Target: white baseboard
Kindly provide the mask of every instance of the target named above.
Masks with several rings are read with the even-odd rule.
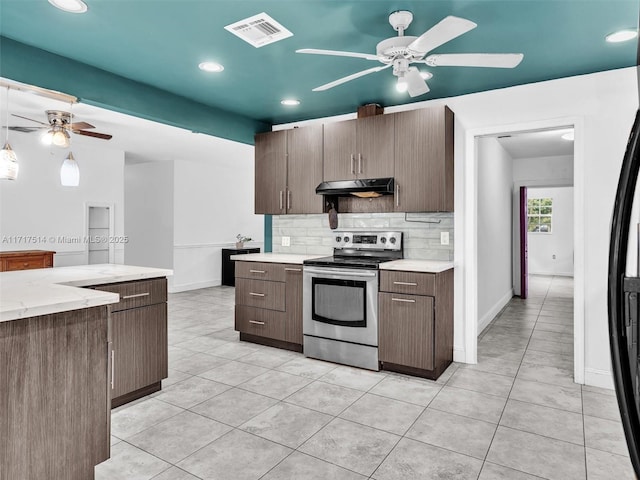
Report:
[[[585,368],[585,376],[584,374],[585,385],[588,385],[608,389],[614,389],[614,384],[612,374],[611,372],[598,369],[589,368]]]
[[[185,284],[171,285],[167,288],[169,293],[178,293],[193,290],[212,287],[219,286],[221,285],[221,279],[217,278],[209,281],[191,283]]]
[[[574,276],[573,272],[542,272],[544,271],[532,272],[530,270],[529,275],[551,276],[555,276],[572,277]]]
[[[494,305],[483,317],[479,319],[477,332],[479,336],[482,332],[495,317],[509,302],[513,298],[514,294],[513,288],[512,288],[503,295]]]

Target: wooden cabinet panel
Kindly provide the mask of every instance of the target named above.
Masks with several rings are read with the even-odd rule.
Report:
[[[418,295],[426,295],[435,296],[435,274],[417,272],[397,271],[380,271],[380,291],[389,292]]]
[[[357,145],[356,172],[358,178],[382,178],[394,176],[394,158],[395,152],[394,148],[395,140],[394,123],[395,119],[395,115],[377,115],[357,120]]]
[[[286,155],[287,151],[286,131],[259,133],[255,137],[255,214],[285,214],[285,204],[287,165]]]
[[[235,329],[240,332],[262,337],[270,338],[280,340],[285,340],[286,334],[286,328],[285,313],[280,311],[270,310],[237,304],[235,307]]]
[[[159,304],[112,313],[112,332],[114,359],[113,397],[115,398],[129,393],[158,382],[167,377],[167,307],[165,302]]]
[[[286,279],[286,285],[285,289],[286,301],[285,309],[286,311],[285,341],[301,345],[303,344],[302,320],[303,281],[302,272],[302,265],[285,265]]]
[[[127,309],[135,308],[167,301],[167,282],[166,278],[156,278],[158,279],[136,281],[103,285],[92,287],[98,290],[116,293],[120,294],[120,302],[110,306],[112,312],[115,312]]]
[[[409,212],[453,211],[453,113],[446,107],[430,107],[395,114],[395,181],[396,185],[395,206],[396,211]]]
[[[434,352],[433,348],[434,334],[434,304],[433,297],[423,296],[404,295],[391,293],[379,293],[379,355],[380,361],[427,370],[432,370],[434,366]]]
[[[322,182],[323,172],[322,168],[323,162],[323,125],[316,125],[307,127],[292,129],[287,131],[287,189],[285,202],[287,213],[295,214],[323,213],[323,196],[315,194],[315,188]]]
[[[352,179],[356,177],[356,130],[357,120],[349,120],[347,121],[328,123],[324,125],[324,156],[323,177],[324,181]]]
[[[235,272],[237,278],[244,278],[264,280],[283,282],[285,281],[285,268],[284,264],[264,262],[236,261]]]
[[[236,278],[235,300],[237,305],[242,305],[281,311],[285,311],[285,284],[281,282],[275,282],[240,278]]]
[[[10,251],[0,252],[0,271],[11,271],[54,267],[53,266],[53,259],[54,251],[32,250],[25,250],[23,251]]]

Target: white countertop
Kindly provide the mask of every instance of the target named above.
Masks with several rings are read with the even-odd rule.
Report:
[[[50,268],[5,272],[0,273],[0,322],[115,303],[119,301],[118,294],[79,287],[163,277],[173,275],[173,270],[111,264],[100,264]]]
[[[401,259],[382,263],[378,266],[382,270],[407,271],[430,273],[439,273],[454,268],[454,263],[447,261],[421,260]]]
[[[250,254],[233,255],[229,258],[233,260],[237,260],[258,262],[277,263],[298,264],[302,264],[306,260],[323,257],[328,255],[311,255],[295,254],[273,253],[254,253]]]

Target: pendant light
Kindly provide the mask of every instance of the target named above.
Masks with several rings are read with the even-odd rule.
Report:
[[[6,132],[5,143],[0,153],[0,179],[16,180],[18,174],[19,166],[16,155],[10,145],[8,140],[9,134],[9,87],[7,87],[6,98],[6,126],[5,124]]]
[[[63,162],[60,171],[61,186],[66,186],[77,187],[79,184],[79,180],[80,174],[78,165],[71,151]],[[66,136],[66,146],[70,146],[70,137],[63,127],[62,131]],[[73,104],[71,102],[70,107],[70,116],[69,121],[71,125],[73,121],[72,108]],[[52,137],[52,143],[57,145],[55,133]]]

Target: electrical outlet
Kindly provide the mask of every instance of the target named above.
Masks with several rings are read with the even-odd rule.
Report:
[[[440,236],[441,245],[449,245],[449,232],[441,232],[441,238]]]
[[[290,241],[290,237],[288,236],[283,236],[281,242],[281,246],[288,247],[291,245]]]

